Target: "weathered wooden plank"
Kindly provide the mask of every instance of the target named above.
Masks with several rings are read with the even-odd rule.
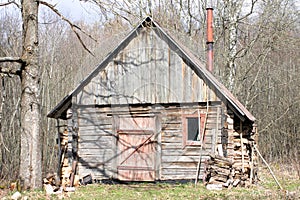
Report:
[[[163,143],[161,144],[162,150],[167,149],[174,149],[183,148],[183,142],[179,143]]]
[[[198,164],[199,163],[194,161],[192,162],[162,162],[161,168],[167,168],[165,169],[170,168],[195,168],[195,170]],[[204,164],[204,161],[208,159],[210,157],[206,155],[205,155],[201,157],[201,160]],[[203,164],[202,168],[204,166]]]
[[[181,136],[174,137],[176,136],[169,137],[163,136],[162,139],[162,141],[160,142],[165,143],[182,143],[182,136],[180,137]]]
[[[91,135],[104,134],[105,132],[110,133],[108,132],[112,132],[113,128],[113,124],[109,125],[101,125],[95,126],[97,125],[93,126],[92,125],[86,126],[79,126],[79,132],[83,134]]]
[[[78,144],[79,148],[89,148],[93,149],[98,148],[109,148],[113,145],[112,144],[111,140],[97,140],[95,141],[79,141]]]
[[[85,156],[90,157],[94,156],[95,157],[103,157],[104,154],[108,154],[108,155],[112,156],[114,152],[113,151],[112,149],[108,148],[109,149],[99,148],[95,149],[85,148],[80,148],[78,152],[79,156],[83,157]]]
[[[184,94],[185,98],[185,102],[191,102],[195,99],[191,96],[193,96],[195,92],[195,88],[193,88],[192,83],[192,77],[193,71],[185,62],[183,66],[187,69],[186,80],[184,80],[185,88],[186,94]]]
[[[163,176],[174,175],[178,175],[176,176],[180,175],[184,176],[185,175],[190,176],[194,176],[195,178],[196,170],[198,169],[194,168],[189,169],[173,168],[170,168],[166,169],[162,169],[162,172]],[[203,167],[202,170],[203,172]]]
[[[91,174],[93,179],[108,179],[112,177],[116,172],[108,166],[96,166],[92,167],[88,166],[84,166],[78,165],[78,173],[81,178],[87,175]]]
[[[178,137],[182,138],[182,131],[180,130],[172,130],[174,131],[170,130],[168,131],[161,131],[162,138],[163,137]]]
[[[108,165],[111,161],[113,159],[115,159],[115,155],[114,155],[108,151],[107,154],[104,154],[99,156],[91,155],[87,155],[79,156],[79,162],[82,163],[86,163],[86,165],[88,164],[95,163],[103,165],[104,164]]]
[[[79,128],[83,129],[82,130],[82,131],[89,130],[96,130],[111,129],[113,124],[114,123],[108,124],[102,124],[98,122],[99,123],[85,124],[80,123],[79,125]]]
[[[165,150],[165,148],[162,152],[162,155],[165,156],[199,156],[200,154],[200,148],[198,149],[191,150],[189,149],[177,149]],[[201,153],[205,155],[208,155],[209,153],[208,151],[204,150],[202,150]]]
[[[182,125],[180,124],[163,124],[162,126],[162,130],[166,131],[169,130],[181,130]]]
[[[155,130],[156,125],[155,122],[155,118],[153,117],[120,117],[119,120],[118,129],[123,130]]]
[[[80,126],[84,126],[93,125],[97,126],[102,125],[108,125],[113,123],[113,119],[110,117],[105,117],[107,118],[102,117],[96,113],[89,113],[84,116],[82,115],[79,116],[79,122]]]
[[[169,77],[170,77],[169,82],[168,88],[170,89],[169,98],[169,102],[177,102],[183,99],[182,93],[183,87],[182,83],[183,81],[181,71],[182,73],[182,68],[181,64],[182,60],[175,52],[171,51],[169,53],[170,59],[170,63],[168,67],[169,73],[170,74]]]
[[[89,142],[93,142],[97,140],[107,140],[106,136],[107,137],[117,137],[114,134],[110,133],[106,133],[102,134],[92,134],[84,135],[80,134],[79,137],[79,142],[81,143],[86,142],[91,143]]]
[[[184,180],[195,179],[196,173],[194,172],[193,174],[192,172],[188,174],[174,175],[175,174],[167,175],[163,175],[161,176],[161,180]],[[202,171],[199,176],[199,179],[202,179]]]
[[[151,170],[134,170],[122,169],[118,169],[118,178],[119,180],[130,181],[154,181],[155,179],[155,171]]]
[[[155,89],[156,95],[156,103],[168,103],[168,97],[170,92],[169,87],[169,79],[170,77],[168,71],[169,73],[168,66],[169,62],[168,53],[167,47],[165,45],[164,49],[160,49],[158,52],[156,49],[155,53],[151,54],[155,56],[153,63],[155,67],[155,71],[156,91]],[[156,47],[162,46],[163,44],[158,43],[159,39],[157,37],[156,39],[151,46]]]
[[[199,158],[199,156],[169,156],[171,155],[166,156],[162,155],[162,162],[198,162]]]
[[[170,137],[162,136],[162,144],[170,143],[174,143],[178,144],[183,143],[183,136],[174,136]],[[212,137],[210,134],[209,136],[205,136],[203,143],[207,148],[207,145],[211,145],[212,143]],[[178,148],[180,148],[179,146]],[[199,144],[200,146],[200,143]]]
[[[95,135],[89,134],[91,135],[86,134],[88,135],[82,135],[78,136],[80,137],[80,144],[84,143],[82,142],[91,143],[95,143],[99,142],[99,144],[102,142],[110,142],[112,141],[112,137],[116,137],[114,135],[108,134],[104,135],[96,134]],[[102,139],[100,140],[95,140],[95,138]]]

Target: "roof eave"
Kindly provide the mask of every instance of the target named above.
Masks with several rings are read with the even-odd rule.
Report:
[[[72,101],[72,95],[68,94],[70,95],[68,95],[53,108],[47,115],[48,118],[62,119],[66,119],[65,118],[63,115],[67,110],[67,109],[71,107]]]
[[[115,49],[108,54],[105,58],[80,84],[68,95],[59,103],[48,113],[47,117],[54,118],[61,118],[64,116],[60,116],[72,105],[72,96],[76,94],[79,90],[86,86],[91,79],[103,68],[108,61],[114,57],[117,53],[121,51],[121,47],[126,46],[129,42],[130,38],[135,37],[140,27],[144,27],[147,23],[152,23],[152,26],[157,28],[164,36],[168,40],[172,42],[179,50],[181,55],[185,57],[195,68],[196,71],[203,77],[212,84],[215,88],[236,111],[242,119],[244,116],[254,123],[255,117],[234,97],[232,93],[211,74],[195,56],[178,41],[172,37],[172,36],[159,26],[159,24],[153,21],[151,17],[147,17],[134,29],[129,33],[127,37],[125,37]]]

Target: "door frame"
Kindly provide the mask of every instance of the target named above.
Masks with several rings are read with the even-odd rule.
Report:
[[[114,126],[113,126],[115,138],[115,152],[116,158],[114,159],[115,161],[113,165],[114,165],[115,173],[114,178],[119,179],[118,168],[120,161],[120,155],[121,153],[118,145],[119,139],[119,134],[123,132],[131,131],[133,130],[127,129],[123,129],[123,131],[121,126],[120,128],[120,121],[124,118],[153,118],[155,126],[154,126],[152,130],[142,130],[144,131],[148,131],[153,132],[153,136],[151,136],[155,141],[155,147],[154,145],[155,150],[154,157],[154,171],[155,169],[154,175],[154,179],[153,181],[162,179],[161,178],[161,119],[159,115],[155,114],[149,114],[148,112],[148,115],[142,114],[144,115],[136,115],[133,117],[132,115],[120,114],[113,115]]]

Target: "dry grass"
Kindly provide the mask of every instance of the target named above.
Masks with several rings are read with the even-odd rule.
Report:
[[[64,196],[67,199],[76,199],[80,200],[89,199],[140,199],[144,200],[153,199],[229,199],[273,199],[271,200],[280,199],[300,199],[300,181],[297,175],[297,171],[292,169],[290,165],[286,166],[280,165],[272,165],[272,168],[284,190],[279,190],[275,182],[266,168],[260,168],[260,183],[249,188],[234,188],[230,190],[214,191],[209,191],[200,183],[195,187],[193,183],[188,183],[184,184],[178,183],[171,184],[163,183],[143,183],[121,184],[94,184],[77,188],[75,192]],[[57,196],[46,197],[46,196],[44,191],[36,191],[32,192],[23,192],[22,195],[28,197],[28,199],[58,199]],[[13,192],[9,192],[4,198],[8,199]],[[3,191],[5,190],[0,190],[0,196]]]

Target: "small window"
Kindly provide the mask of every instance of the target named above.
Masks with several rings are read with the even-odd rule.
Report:
[[[199,131],[199,118],[197,117],[188,117],[187,120],[187,140],[192,141],[198,141],[200,140]]]
[[[205,115],[204,114],[200,114],[200,121],[198,115],[184,115],[183,118],[183,142],[184,146],[189,145],[200,145],[201,135],[203,132],[203,128]],[[199,121],[200,123],[200,132],[199,129]]]

